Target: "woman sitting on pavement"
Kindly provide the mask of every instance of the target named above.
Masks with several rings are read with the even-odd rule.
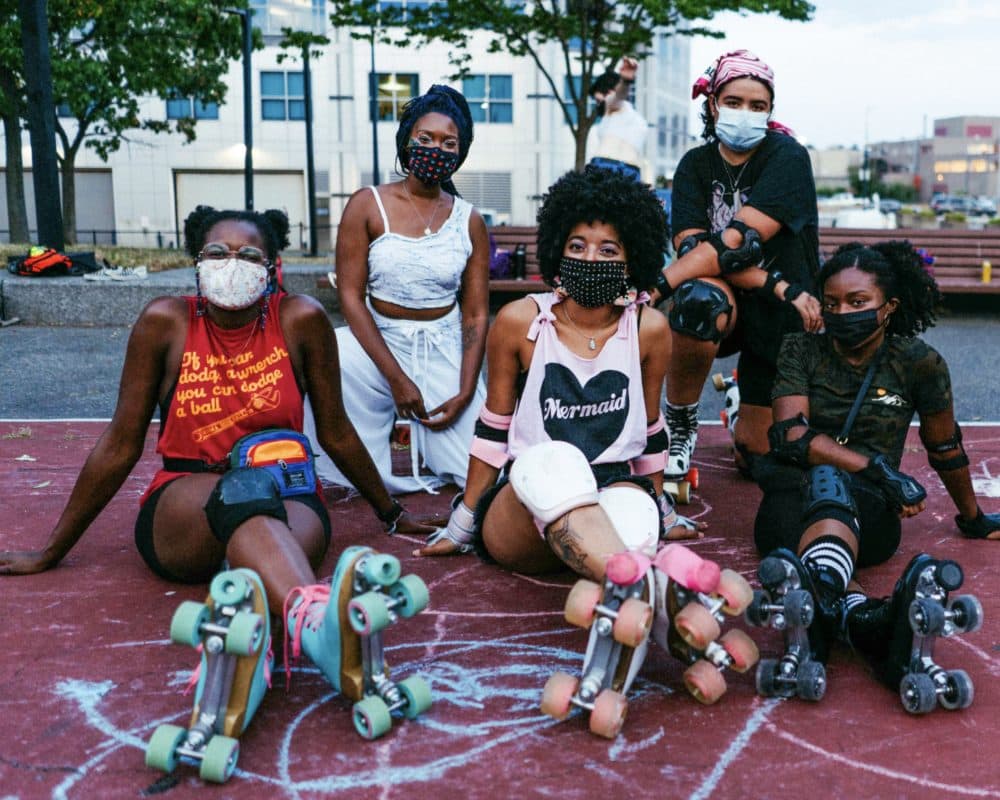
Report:
[[[764,494],[755,522],[756,549],[765,557],[759,574],[766,590],[774,592],[784,576],[792,576],[814,596],[817,613],[809,632],[812,659],[825,662],[830,637],[843,637],[875,660],[878,674],[895,688],[909,668],[909,638],[914,635],[907,618],[918,572],[928,570],[961,578],[957,565],[920,554],[906,569],[893,599],[868,599],[854,579],[856,569],[886,562],[900,547],[901,520],[924,511],[926,492],[917,480],[899,470],[909,425],[915,413],[920,416],[920,435],[931,468],[936,471],[959,513],[955,521],[965,537],[1000,539],[1000,514],[984,515],[977,503],[959,428],[954,418],[950,377],[944,358],[916,335],[933,324],[940,294],[921,257],[907,242],[887,242],[870,247],[845,245],[825,264],[819,275],[825,335],[791,334],[783,340],[773,392],[774,423],[769,431],[770,452],[759,459],[754,469]]]
[[[386,486],[394,493],[432,490],[448,482],[464,486],[468,447],[485,391],[480,373],[488,323],[488,268],[490,253],[487,229],[481,216],[457,194],[450,178],[465,160],[473,139],[473,123],[465,99],[452,88],[436,85],[404,106],[396,137],[398,161],[405,175],[404,180],[358,190],[347,204],[337,233],[336,280],[342,312],[349,326],[337,329],[345,408],[367,446]],[[393,475],[390,441],[397,419],[408,425],[418,474]],[[351,485],[349,478],[321,455],[317,463],[320,478],[339,485]],[[307,410],[306,431],[312,436],[314,415]],[[423,466],[432,474],[421,475]]]
[[[666,240],[662,206],[650,189],[619,173],[588,166],[583,173],[569,172],[551,187],[538,214],[539,271],[553,289],[503,305],[488,335],[487,398],[475,430],[464,495],[457,498],[449,523],[418,554],[437,555],[476,548],[507,569],[534,574],[566,565],[583,576],[602,578],[608,557],[625,549],[655,551],[661,527],[661,509],[666,509],[671,539],[696,537],[705,525],[677,525],[662,492],[662,471],[667,442],[659,405],[669,350],[664,315],[646,305],[646,295],[662,263]],[[616,526],[613,517],[630,512],[629,524]]]
[[[333,661],[339,658],[322,639],[325,596],[315,574],[325,555],[331,538],[330,520],[314,476],[292,495],[262,468],[230,468],[230,453],[242,437],[269,429],[302,430],[303,397],[308,391],[317,412],[319,441],[390,530],[425,533],[433,529],[416,522],[389,494],[341,403],[337,343],[325,310],[312,297],[284,293],[276,283],[273,264],[287,242],[288,220],[284,212],[219,211],[201,205],[184,221],[185,247],[195,261],[197,296],[156,298],[145,307],[131,331],[114,416],[90,453],[45,547],[36,551],[0,553],[0,575],[28,574],[50,569],[64,558],[124,482],[142,455],[152,414],[159,407],[161,423],[157,449],[164,462],[141,499],[135,530],[135,544],[150,570],[165,580],[183,583],[204,583],[222,568],[246,573],[272,613],[282,616],[286,601],[292,608],[287,628],[303,637],[302,612],[308,609],[315,629],[301,640],[309,656],[329,677]]]

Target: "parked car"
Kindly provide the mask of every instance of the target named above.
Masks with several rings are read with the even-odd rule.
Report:
[[[998,210],[996,202],[990,198],[986,197],[980,197],[975,200],[978,213],[984,216],[988,216],[993,217],[997,216]]]
[[[972,198],[964,196],[947,195],[943,195],[931,201],[930,206],[933,211],[938,214],[953,213],[961,213],[967,215],[976,215],[980,213],[976,201]]]
[[[899,213],[902,208],[902,203],[898,200],[888,198],[879,200],[879,210],[883,213]]]

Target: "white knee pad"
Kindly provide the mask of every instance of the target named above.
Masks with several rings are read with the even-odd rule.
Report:
[[[639,487],[621,486],[611,486],[600,491],[598,502],[605,511],[613,524],[618,535],[628,550],[638,551],[650,557],[655,555],[659,537],[660,516],[656,502],[644,491]]]
[[[589,463],[581,451],[573,445],[558,440],[533,445],[516,458],[510,472],[510,484],[517,497],[540,523],[547,525],[573,509],[598,502],[597,484]]]

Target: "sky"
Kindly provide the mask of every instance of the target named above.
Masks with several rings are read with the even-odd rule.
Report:
[[[819,147],[863,145],[868,142],[916,138],[933,133],[933,119],[974,114],[1000,116],[1000,2],[996,0],[813,0],[815,11],[811,22],[788,22],[775,16],[720,14],[708,26],[725,34],[725,39],[694,38],[691,42],[691,83],[724,51],[743,48],[751,50],[775,70],[775,118],[793,128],[801,141]],[[693,130],[700,130],[700,123],[692,122]]]

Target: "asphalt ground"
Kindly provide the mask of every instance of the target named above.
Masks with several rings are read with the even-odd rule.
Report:
[[[108,419],[115,406],[122,363],[130,329],[126,327],[35,327],[19,324],[0,328],[0,419]],[[922,337],[943,354],[950,368],[954,388],[956,415],[959,421],[1000,421],[1000,298],[949,299],[935,326]],[[700,419],[718,421],[723,399],[708,381],[703,392]],[[736,364],[736,356],[717,361],[713,370],[728,374]],[[340,316],[330,315],[334,326],[345,324]]]

